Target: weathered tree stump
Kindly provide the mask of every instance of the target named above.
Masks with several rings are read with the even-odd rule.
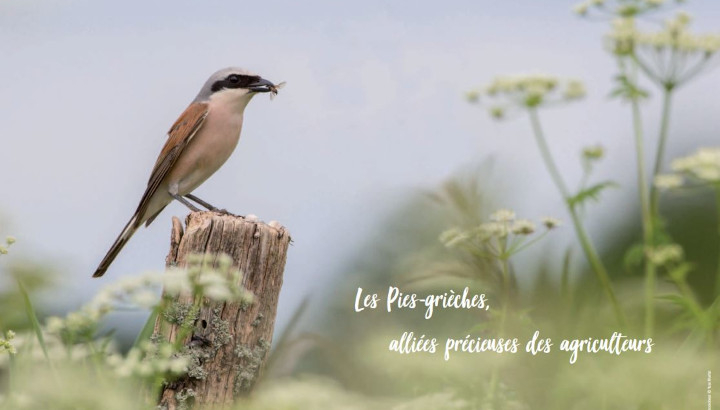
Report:
[[[203,408],[222,407],[232,403],[235,398],[249,393],[262,371],[272,340],[278,300],[290,237],[288,232],[280,225],[272,222],[268,224],[241,217],[210,212],[194,212],[187,217],[185,233],[178,218],[173,218],[170,250],[166,260],[167,267],[184,267],[189,254],[226,254],[231,256],[234,265],[244,273],[239,284],[254,294],[253,304],[227,303],[205,300],[201,307],[191,334],[182,342],[193,362],[187,375],[164,386],[159,404],[169,410],[187,407],[189,400]],[[155,321],[154,336],[174,343],[181,333],[180,324],[171,324],[159,316]],[[190,307],[194,301],[192,295],[180,295],[172,302],[177,308]]]

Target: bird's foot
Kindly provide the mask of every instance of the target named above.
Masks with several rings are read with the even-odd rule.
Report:
[[[222,209],[214,207],[209,209],[212,212],[218,213],[222,215],[235,216],[244,218],[244,216],[235,214],[223,208],[224,209]]]

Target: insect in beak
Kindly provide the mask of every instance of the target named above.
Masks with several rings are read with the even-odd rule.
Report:
[[[277,93],[277,89],[275,85],[271,82],[267,80],[261,78],[255,82],[248,85],[248,89],[253,92],[270,92]]]

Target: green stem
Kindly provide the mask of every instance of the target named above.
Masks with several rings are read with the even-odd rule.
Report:
[[[552,156],[543,133],[538,114],[536,109],[530,109],[529,113],[535,137],[543,159],[546,166],[555,184],[563,197],[567,201],[570,197],[569,192],[560,174]]]
[[[658,140],[658,145],[656,153],[652,176],[654,181],[655,177],[659,175],[661,171],[665,153],[668,134],[671,108],[671,104],[674,87],[671,85],[666,85],[664,88],[662,112],[661,123]],[[653,183],[650,188],[650,205],[653,219],[653,223],[659,219],[659,191]]]
[[[521,241],[515,244],[507,251],[508,255],[516,254],[517,253],[542,240],[549,232],[551,230],[547,229],[539,235],[527,242],[523,242]]]
[[[688,303],[689,307],[693,314],[698,320],[702,320],[704,313],[702,307],[697,300],[694,293],[687,283],[685,279],[674,279],[675,284],[684,298]]]
[[[496,398],[499,381],[499,370],[497,365],[495,365],[492,372],[491,377],[488,395],[487,398],[488,402],[495,406],[497,398]]]
[[[572,254],[572,248],[568,247],[563,258],[563,263],[561,275],[560,289],[560,293],[563,304],[562,304],[565,314],[563,315],[563,319],[561,323],[561,328],[566,332],[573,316],[573,311],[574,295],[570,285],[570,266]]]
[[[565,201],[569,213],[570,213],[576,233],[588,261],[599,281],[612,305],[618,323],[624,328],[626,324],[626,320],[622,309],[612,288],[610,278],[591,241],[574,206],[570,205],[570,194],[558,170],[545,139],[536,109],[530,109],[529,113],[536,141],[542,156],[544,162],[557,188]]]
[[[511,284],[509,266],[509,256],[507,253],[507,247],[506,238],[504,239],[498,239],[499,245],[499,252],[501,263],[501,267],[503,294],[503,305],[501,313],[500,324],[498,334],[499,337],[503,337],[505,332],[508,312],[508,307],[510,303],[510,288]],[[499,383],[499,365],[495,363],[491,376],[488,400],[494,408],[497,406],[497,391]]]
[[[508,310],[508,307],[510,303],[510,289],[511,285],[509,268],[509,264],[508,257],[504,257],[501,261],[503,281],[503,306],[501,315],[501,322],[499,334],[502,338],[506,330]]]
[[[570,286],[569,282],[570,274],[570,265],[572,253],[572,248],[568,248],[565,253],[563,260],[563,265],[561,277],[560,288],[560,292],[563,299],[567,302],[569,298],[570,294]],[[565,306],[569,307],[569,303]]]
[[[641,115],[639,101],[638,97],[632,97],[631,100],[633,129],[636,152],[636,160],[638,187],[641,209],[642,226],[644,246],[646,250],[654,245],[653,241],[654,237],[653,230],[653,218],[651,214],[649,195],[649,191],[645,169],[645,161],[644,140]],[[645,284],[645,337],[651,337],[654,329],[655,315],[654,309],[656,273],[654,264],[650,263],[646,259],[644,264]],[[637,62],[633,59],[632,71],[628,77],[633,84],[636,85],[637,73]],[[663,146],[664,151],[664,142],[662,142]]]
[[[96,381],[99,381],[99,384],[108,387],[107,379],[104,374],[103,361],[106,352],[98,350],[93,340],[91,340],[86,344],[89,349],[91,353],[91,360],[95,373],[96,377]]]
[[[164,297],[163,297],[159,305],[155,307],[151,310],[150,314],[145,324],[140,332],[137,336],[132,346],[134,348],[139,348],[141,343],[145,341],[149,341],[153,333],[156,320],[160,312],[165,310],[167,304]]]
[[[52,368],[53,364],[49,356],[46,344],[44,338],[42,328],[37,317],[37,315],[33,306],[28,292],[20,279],[16,278],[17,284],[24,302],[25,307],[28,318],[32,326],[45,358]]]
[[[718,239],[720,243],[720,184],[718,184],[715,189],[716,195],[716,209],[717,213],[718,235]],[[720,247],[719,245],[718,254],[718,260],[716,278],[715,288],[715,292],[714,297],[720,297]]]
[[[15,355],[9,353],[9,366],[7,371],[8,385],[8,392],[11,393],[16,391],[15,378],[16,367],[17,367]]]

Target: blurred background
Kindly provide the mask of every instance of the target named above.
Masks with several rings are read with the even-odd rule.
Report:
[[[287,85],[273,101],[258,95],[246,111],[242,138],[235,153],[220,171],[195,192],[203,199],[239,214],[257,214],[263,221],[278,220],[289,229],[295,242],[289,251],[277,322],[278,331],[287,327],[305,297],[309,302],[296,329],[331,339],[344,331],[361,335],[377,316],[352,313],[356,287],[384,290],[388,284],[411,283],[408,277],[432,268],[442,250],[437,235],[463,218],[485,219],[494,208],[507,207],[532,220],[546,215],[569,219],[541,161],[525,118],[497,123],[481,108],[467,103],[464,93],[499,74],[546,73],[583,80],[589,92],[585,102],[543,112],[548,138],[565,178],[574,186],[581,177],[579,154],[584,146],[602,144],[607,156],[593,174],[619,183],[619,188],[604,193],[602,204],[588,206],[585,219],[614,276],[628,277],[620,263],[625,248],[640,237],[633,143],[627,106],[608,99],[616,64],[601,45],[609,26],[579,19],[570,12],[573,2],[554,0],[415,2],[264,1],[251,4],[224,1],[126,2],[7,0],[0,3],[0,111],[0,236],[15,235],[12,258],[0,258],[0,269],[41,270],[55,285],[39,293],[36,302],[45,314],[76,310],[103,286],[123,276],[164,269],[172,215],[184,217],[188,210],[173,202],[148,229],[139,230],[102,280],[90,280],[93,270],[136,207],[167,130],[212,72],[225,66],[240,66]],[[709,71],[678,93],[671,128],[668,158],[688,154],[699,146],[717,144],[718,71]],[[677,237],[695,244],[687,254],[699,264],[713,266],[717,247],[710,195],[666,202],[667,211],[678,218]],[[569,225],[513,261],[520,288],[537,289],[538,278],[556,284],[565,252],[575,239]],[[365,392],[382,390],[336,360],[296,353],[297,368],[325,375]],[[720,2],[697,0],[688,5],[698,32],[718,29]],[[134,340],[148,313],[114,313],[107,326],[117,328],[119,340]],[[660,103],[655,97],[642,106],[647,134],[656,136]],[[471,327],[476,318],[450,315],[443,324],[449,333]],[[383,351],[386,334],[379,331],[363,349]],[[383,317],[401,327],[412,327],[416,315]],[[583,255],[578,248],[570,262],[576,272],[585,272]],[[473,206],[462,210],[453,183]],[[14,283],[0,276],[0,292],[11,292]],[[440,376],[427,382],[431,386],[444,386]],[[621,364],[632,371],[634,358]]]

